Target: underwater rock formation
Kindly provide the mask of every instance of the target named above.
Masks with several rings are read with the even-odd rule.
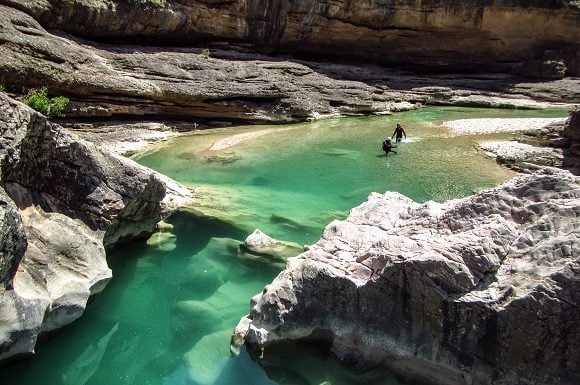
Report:
[[[165,185],[154,172],[84,141],[22,104],[0,93],[0,163],[2,188],[0,192],[0,279],[0,360],[32,353],[39,334],[56,330],[80,317],[90,296],[100,292],[111,278],[111,272],[106,263],[104,242],[108,248],[132,239],[145,237],[152,233],[162,214],[162,201],[166,194]],[[175,181],[171,192],[175,195]]]
[[[321,240],[300,256],[290,259],[286,269],[252,301],[251,313],[240,322],[232,340],[239,345],[242,336],[253,351],[267,357],[269,345],[296,339],[324,339],[331,343],[331,350],[341,359],[359,366],[378,364],[387,366],[400,374],[431,384],[547,384],[572,385],[580,382],[577,365],[580,360],[580,305],[577,294],[580,289],[580,178],[558,169],[545,169],[539,173],[515,178],[494,189],[486,190],[474,196],[441,204],[433,202],[419,204],[397,193],[371,194],[366,202],[352,210],[348,218],[328,224]]]
[[[255,258],[264,258],[266,262],[280,262],[285,261],[290,257],[296,256],[303,251],[303,247],[296,243],[277,240],[270,237],[258,229],[255,229],[253,233],[248,236],[242,244],[240,244],[240,249],[244,255],[251,254]]]

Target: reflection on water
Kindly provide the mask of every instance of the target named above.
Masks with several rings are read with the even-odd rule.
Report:
[[[326,224],[334,219],[346,217],[349,209],[361,203],[371,191],[398,191],[418,201],[455,198],[495,185],[513,175],[477,152],[475,137],[453,138],[435,124],[441,120],[466,117],[515,116],[523,112],[455,109],[425,109],[391,117],[332,120],[296,125],[288,130],[281,126],[236,128],[200,132],[170,140],[157,150],[137,157],[138,161],[197,189],[196,206],[172,216],[162,230],[146,243],[131,245],[108,256],[115,276],[105,291],[89,306],[85,315],[59,335],[38,347],[36,358],[0,369],[1,380],[8,384],[89,384],[202,384],[207,385],[286,384],[290,385],[351,384],[368,383],[390,385],[399,383],[385,372],[348,369],[332,359],[326,347],[311,345],[268,351],[260,367],[244,352],[237,358],[230,358],[229,351],[230,333],[241,316],[248,312],[249,299],[274,278],[283,266],[245,257],[239,250],[239,243],[257,227],[275,238],[305,244],[315,242]],[[399,145],[398,154],[386,158],[379,147],[383,138],[391,134],[396,120],[405,124],[409,138]],[[267,135],[255,136],[219,151],[210,150],[215,142],[232,136],[260,130],[270,130]],[[535,112],[533,116],[547,116],[554,112]]]

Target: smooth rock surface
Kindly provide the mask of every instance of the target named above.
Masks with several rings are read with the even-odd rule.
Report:
[[[243,319],[235,335],[245,335],[245,341],[258,354],[270,344],[315,336],[329,339],[333,351],[341,360],[359,365],[384,364],[399,373],[429,384],[547,384],[572,385],[580,382],[576,364],[580,361],[580,308],[577,294],[580,289],[580,178],[556,169],[546,169],[541,173],[516,178],[495,189],[487,190],[474,196],[441,204],[430,202],[419,204],[397,193],[371,194],[366,202],[352,210],[346,221],[335,221],[328,225],[321,240],[302,255],[290,259],[286,269],[254,299],[248,321]]]
[[[496,158],[496,161],[518,172],[528,173],[536,171],[544,166],[559,167],[563,166],[563,159],[562,150],[548,147],[539,147],[524,143],[520,143],[515,141],[486,141],[478,145],[489,155]]]
[[[250,254],[256,257],[261,257],[266,259],[266,262],[278,262],[285,261],[290,257],[296,256],[303,251],[303,247],[296,243],[277,240],[270,237],[258,229],[255,229],[253,233],[248,236],[240,247],[243,254]]]

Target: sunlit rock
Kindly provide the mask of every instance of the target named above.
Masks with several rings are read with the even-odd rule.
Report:
[[[357,365],[382,364],[401,374],[431,384],[475,384],[495,382],[505,384],[533,383],[571,385],[580,382],[576,368],[579,357],[580,305],[576,294],[580,289],[580,228],[577,219],[580,215],[580,178],[558,169],[545,169],[541,173],[515,178],[497,188],[483,191],[474,196],[441,204],[430,202],[419,204],[397,193],[371,194],[366,202],[352,210],[348,218],[328,225],[321,240],[300,256],[290,259],[286,269],[252,301],[250,314],[236,331],[258,355],[271,344],[323,335],[338,358]]]
[[[173,234],[169,232],[158,231],[158,232],[152,234],[147,241],[147,245],[153,248],[158,250],[167,252],[172,251],[177,247],[176,244],[177,237]]]
[[[0,248],[7,252],[0,255],[0,303],[2,318],[0,325],[0,360],[32,353],[39,335],[59,329],[81,316],[90,297],[102,291],[112,276],[106,262],[104,246],[111,247],[133,239],[147,237],[152,233],[164,210],[170,207],[162,203],[167,189],[176,200],[192,198],[189,192],[167,178],[137,164],[85,141],[31,109],[0,92],[0,127],[1,185],[0,198],[4,204],[0,214],[4,215],[0,224]],[[4,199],[3,190],[11,199]]]
[[[270,259],[274,262],[278,261],[278,262],[287,260],[289,258],[297,255],[303,251],[303,247],[295,243],[276,240],[270,237],[259,230],[255,228],[254,232],[247,237],[243,244],[240,245],[240,249],[244,258],[257,259]]]

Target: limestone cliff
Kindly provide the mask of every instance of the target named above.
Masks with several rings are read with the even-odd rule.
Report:
[[[267,360],[269,345],[295,339],[321,338],[331,342],[333,351],[339,358],[357,365],[383,364],[402,374],[429,384],[519,384],[548,384],[571,385],[580,383],[577,365],[580,360],[580,305],[578,295],[580,288],[580,178],[556,169],[547,169],[541,173],[514,179],[495,189],[484,191],[472,197],[447,202],[419,204],[397,193],[371,194],[366,202],[352,210],[346,221],[335,221],[328,225],[320,241],[303,254],[290,260],[285,270],[253,300],[250,315],[238,325],[234,341],[242,339]]]
[[[71,3],[54,0],[38,0],[25,2],[2,0],[34,15],[44,26],[91,38],[124,38],[131,37],[168,40],[187,45],[193,42],[223,41],[235,43],[246,43],[267,52],[287,52],[352,58],[419,68],[481,71],[481,67],[541,74],[551,67],[553,73],[580,75],[580,10],[576,2],[543,0],[528,1],[514,0],[505,1],[483,0],[468,1],[456,0],[425,1],[417,0],[373,0],[364,2],[309,0],[232,0],[220,1],[146,0],[140,1],[82,0]]]
[[[514,75],[500,74],[448,75],[420,75],[368,64],[372,59],[357,53],[364,62],[356,65],[290,60],[250,53],[229,44],[216,44],[209,58],[202,56],[200,47],[207,47],[211,39],[233,39],[236,43],[255,40],[250,35],[262,35],[262,30],[269,30],[270,17],[278,18],[274,4],[269,8],[258,2],[251,5],[240,2],[162,2],[156,6],[151,2],[137,3],[106,1],[0,1],[0,84],[10,91],[23,94],[30,88],[47,86],[52,94],[64,94],[73,100],[65,114],[70,118],[179,119],[210,125],[214,122],[288,122],[342,115],[381,114],[413,108],[427,103],[443,104],[511,107],[529,103],[529,98],[554,102],[575,102],[580,100],[580,82],[574,78],[530,82]],[[361,25],[353,39],[352,45],[377,53],[387,49],[392,60],[404,60],[404,53],[397,54],[387,38],[382,49],[365,42],[373,36],[363,24],[374,22],[371,16],[364,22],[363,6],[355,7],[337,2],[346,16],[352,7],[358,21],[347,26]],[[578,23],[561,19],[576,16],[576,11],[562,9],[551,10],[558,28],[571,28],[570,40],[577,39]],[[330,19],[311,36],[330,42],[341,34],[331,28],[338,20]],[[543,43],[534,36],[523,34],[517,47]],[[322,49],[319,43],[305,39],[294,45],[310,50]],[[387,25],[383,33],[415,34],[407,26],[400,30]],[[520,71],[522,64],[516,56],[501,61]],[[288,10],[287,19],[300,24],[304,14]],[[552,53],[568,38],[552,36]],[[418,50],[422,63],[432,63],[428,53]],[[441,39],[438,46],[455,47],[458,43]],[[477,71],[483,71],[492,68],[478,62]],[[392,8],[402,19],[408,8],[397,11],[397,7]],[[266,16],[243,16],[267,10]],[[289,24],[286,29],[292,34],[298,25]],[[281,38],[277,46],[283,47],[289,38]],[[458,30],[448,36],[463,36],[464,31]],[[498,58],[493,52],[486,52],[485,58]],[[351,52],[338,44],[337,52]],[[142,39],[138,36],[157,37],[155,41]],[[462,52],[457,58],[469,58],[468,52]],[[98,43],[92,40],[100,37],[109,39]],[[86,37],[63,34],[62,30]],[[549,61],[558,68],[560,60]],[[253,24],[252,18],[265,19]],[[448,56],[458,55],[456,51],[449,51]],[[381,12],[392,9],[382,5]],[[292,2],[292,8],[303,2]],[[421,36],[411,40],[421,42]],[[478,49],[479,40],[472,44]],[[421,32],[430,36],[431,30]],[[416,46],[407,44],[405,50]]]
[[[104,243],[109,247],[125,241],[150,234],[161,217],[161,202],[166,192],[165,185],[155,173],[119,156],[112,154],[78,138],[34,111],[0,93],[0,167],[1,171],[0,208],[0,361],[33,352],[38,336],[65,326],[81,316],[90,296],[99,293],[111,278],[111,272],[106,263]]]

